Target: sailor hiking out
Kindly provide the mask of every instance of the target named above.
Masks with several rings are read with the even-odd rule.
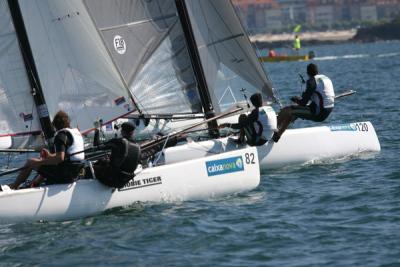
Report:
[[[236,141],[239,143],[246,143],[251,146],[260,146],[265,144],[269,140],[276,129],[276,118],[271,118],[266,114],[265,110],[261,108],[263,104],[262,95],[259,93],[255,93],[249,98],[254,108],[249,115],[241,114],[239,117],[238,123],[234,124],[224,123],[219,126],[219,128],[223,128],[228,127],[234,129],[240,130],[239,139]]]
[[[32,158],[28,160],[22,169],[14,183],[9,185],[11,189],[18,189],[21,184],[26,181],[33,170],[36,170],[39,175],[33,180],[32,185],[38,184],[42,182],[49,184],[68,183],[73,182],[81,171],[83,167],[84,152],[80,153],[76,153],[84,150],[84,143],[83,138],[78,129],[70,127],[70,119],[67,113],[60,111],[55,114],[52,124],[56,130],[56,133],[54,139],[54,153],[46,149],[42,149],[40,158]]]
[[[307,73],[309,77],[306,83],[306,88],[301,97],[295,96],[290,99],[298,105],[293,105],[283,108],[278,115],[278,132],[275,133],[272,139],[276,142],[278,142],[280,138],[291,122],[298,118],[300,118],[317,122],[321,122],[325,120],[333,110],[335,97],[332,81],[326,75],[319,74],[317,65],[310,63],[307,67]]]
[[[93,166],[96,178],[103,184],[111,187],[120,188],[124,186],[129,180],[133,179],[135,171],[140,161],[140,146],[133,141],[133,134],[136,127],[130,122],[126,122],[121,125],[121,137],[112,139],[99,147],[100,150],[111,150],[111,155],[99,161]]]

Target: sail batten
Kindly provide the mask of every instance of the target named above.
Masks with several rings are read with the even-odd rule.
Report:
[[[245,36],[243,35],[245,34],[238,34],[230,36],[223,38],[219,39],[205,45],[197,47],[201,49],[203,47],[208,47],[227,41],[241,37]]]
[[[169,19],[177,16],[175,15],[177,14],[170,14],[172,15],[168,15],[156,18],[144,20],[133,22],[117,25],[112,26],[108,27],[99,28],[100,31],[104,31],[116,29],[120,28],[125,27],[133,26],[147,23],[152,22],[157,22],[165,19]]]

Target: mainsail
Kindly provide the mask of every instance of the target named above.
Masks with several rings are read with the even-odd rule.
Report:
[[[273,102],[275,99],[273,93],[271,84],[266,75],[244,30],[236,13],[232,4],[229,0],[187,0],[185,1],[201,62],[204,74],[216,113],[221,112],[230,107],[235,103],[243,100],[241,89],[244,87],[249,95],[256,92],[263,93],[264,99]]]
[[[178,17],[174,0],[88,0],[84,0],[89,12],[92,17],[113,60],[121,73],[125,83],[129,88],[139,106],[145,114],[193,114],[202,112],[197,86],[181,25]]]
[[[12,137],[13,141],[9,146],[0,148],[19,147],[28,147],[31,145],[35,145],[31,136],[40,134],[41,129],[32,95],[32,89],[29,83],[27,74],[13,22],[11,16],[7,1],[0,1],[0,138]],[[36,141],[42,142],[40,136]]]
[[[19,0],[18,2],[37,74],[46,101],[50,119],[60,108],[70,114],[73,127],[79,127],[82,132],[87,132],[93,129],[93,123],[100,120],[103,124],[129,114],[141,115],[196,114],[205,112],[204,100],[200,101],[199,91],[207,87],[215,113],[222,112],[233,104],[243,99],[240,89],[246,88],[249,95],[260,90],[266,100],[274,101],[271,85],[259,62],[230,1],[222,0],[71,0]],[[0,100],[5,104],[0,111],[6,114],[0,119],[9,121],[23,118],[24,122],[15,124],[11,130],[7,122],[2,122],[6,133],[24,132],[29,126],[30,130],[39,131],[33,101],[29,95],[31,90],[26,78],[12,79],[15,84],[10,82],[12,76],[0,74],[2,89],[8,95]],[[9,51],[0,54],[0,62],[9,62],[8,55],[17,54],[12,58],[20,63],[18,75],[27,76],[20,53],[16,47],[17,39],[8,13],[3,15],[1,22],[8,27],[2,27],[0,49]],[[200,62],[206,86],[199,85],[198,71],[193,71],[194,60],[188,49],[187,31],[188,25],[193,35],[196,53]],[[184,3],[189,20],[182,20],[176,3]],[[21,92],[27,96],[16,99],[27,101],[22,104],[10,97],[11,88],[14,94]],[[1,71],[5,73],[10,64],[2,64]],[[3,2],[2,13],[9,12]],[[14,106],[18,106],[18,110],[9,111]],[[31,125],[27,125],[26,121],[32,118]],[[16,76],[18,68],[12,68]],[[193,41],[189,48],[193,50]],[[14,41],[14,45],[7,44]]]
[[[64,110],[70,115],[72,122],[72,127],[77,127],[84,133],[93,129],[93,122],[100,121],[106,123],[136,110],[134,103],[121,77],[109,55],[95,26],[82,0],[20,0],[19,4],[31,47],[35,63],[47,104],[49,113],[51,118],[59,110]]]

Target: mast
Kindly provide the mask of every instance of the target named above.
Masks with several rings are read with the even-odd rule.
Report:
[[[206,119],[213,118],[215,114],[209,90],[203,68],[201,62],[200,55],[199,55],[195,38],[191,24],[185,0],[175,0],[176,5],[178,13],[181,23],[182,27],[185,37],[189,53],[193,68],[198,85],[200,98],[205,114]],[[213,120],[208,123],[209,133],[211,137],[218,137],[219,133],[217,129],[217,120]]]
[[[54,136],[54,132],[45,100],[40,83],[31,48],[29,44],[28,36],[26,30],[19,5],[18,0],[8,0],[10,11],[19,43],[21,52],[25,65],[26,70],[30,85],[32,89],[32,94],[37,110],[37,112],[42,129],[43,130],[45,139],[48,141]]]

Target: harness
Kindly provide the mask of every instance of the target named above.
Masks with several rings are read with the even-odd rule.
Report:
[[[126,183],[134,178],[134,173],[136,169],[139,164],[140,156],[140,146],[137,145],[122,137],[121,141],[125,150],[121,159],[122,163],[119,168],[117,173],[115,173],[114,180],[115,184],[117,188],[123,187]]]
[[[123,137],[122,142],[124,146],[124,152],[122,160],[123,163],[121,165],[120,173],[128,175],[134,175],[134,172],[137,167],[139,163],[140,155],[140,147],[124,138]]]
[[[260,119],[259,120],[260,112],[257,112],[257,116],[256,120],[252,124],[248,124],[248,126],[244,127],[244,131],[247,138],[248,144],[254,146],[263,145],[268,140],[263,136],[264,130],[264,126]],[[266,113],[263,111],[262,111],[262,112]]]

